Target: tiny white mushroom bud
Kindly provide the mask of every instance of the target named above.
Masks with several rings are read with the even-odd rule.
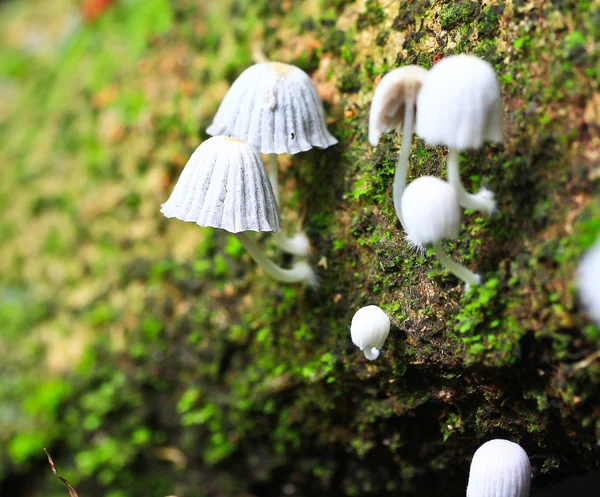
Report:
[[[600,327],[600,237],[592,247],[585,252],[581,258],[578,265],[575,277],[578,294],[583,307],[591,319]]]
[[[426,245],[431,245],[437,258],[440,263],[468,285],[477,285],[481,282],[479,275],[473,273],[463,266],[451,260],[444,251],[440,242],[447,238],[456,238],[459,232],[461,220],[461,212],[458,200],[456,189],[446,181],[430,176],[424,176],[416,179],[407,186],[403,195],[401,204],[408,241],[412,246],[421,249]]]
[[[351,322],[351,338],[353,343],[362,351],[368,360],[373,360],[377,358],[389,333],[390,327],[390,320],[386,313],[379,307],[375,305],[370,305],[360,308],[354,315]]]
[[[506,440],[498,439],[484,443],[475,453],[471,463],[466,497],[525,497],[529,495],[531,479],[531,471],[529,459],[524,449],[517,444]]]
[[[493,193],[485,189],[475,194],[470,194],[464,190],[459,176],[458,152],[464,149],[481,147],[486,141],[501,142],[503,138],[503,113],[500,86],[493,67],[487,62],[475,56],[462,54],[445,58],[430,69],[423,83],[417,99],[416,132],[426,143],[433,146],[444,145],[450,148],[447,163],[448,180],[457,189],[461,206],[491,215],[496,208]]]

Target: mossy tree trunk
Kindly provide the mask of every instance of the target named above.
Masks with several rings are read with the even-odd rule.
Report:
[[[60,496],[66,492],[51,474],[41,448],[48,447],[60,471],[83,496],[350,495],[464,495],[470,458],[480,443],[496,437],[520,442],[531,458],[534,489],[597,468],[600,433],[598,330],[579,310],[572,280],[577,260],[600,232],[598,149],[600,120],[599,1],[360,1],[326,0],[118,1],[91,24],[71,23],[72,1],[58,0],[42,12],[38,2],[8,2],[0,7],[0,40],[7,46],[0,68],[0,116],[0,316],[5,324],[0,339],[0,491],[18,495],[35,479],[30,495]],[[158,213],[188,157],[200,141],[230,83],[252,62],[258,46],[270,59],[293,63],[312,74],[339,145],[282,159],[282,218],[289,229],[302,222],[315,248],[312,259],[322,283],[318,290],[275,284],[257,269],[232,236],[162,218]],[[466,212],[459,238],[444,245],[451,256],[484,276],[484,284],[469,293],[428,254],[411,251],[394,212],[390,190],[401,137],[388,133],[374,149],[367,142],[368,109],[377,80],[389,69],[411,63],[428,67],[454,52],[483,56],[497,70],[504,98],[506,141],[462,154],[461,177],[469,192],[485,185],[497,194],[498,212],[490,221]],[[383,307],[394,322],[378,361],[368,362],[349,340],[349,323],[355,310],[370,303]],[[446,149],[429,147],[417,138],[411,151],[408,181],[425,174],[444,177]],[[279,256],[268,238],[258,239],[276,260]]]

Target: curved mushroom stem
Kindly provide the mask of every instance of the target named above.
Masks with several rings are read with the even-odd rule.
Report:
[[[311,249],[310,243],[305,233],[302,231],[289,238],[281,232],[274,233],[274,238],[275,242],[280,249],[288,253],[302,257],[306,257],[310,255]]]
[[[302,259],[294,262],[291,269],[284,269],[277,265],[268,258],[250,237],[243,232],[234,234],[242,245],[259,266],[271,277],[276,280],[286,283],[303,282],[313,287],[318,286],[318,280],[316,275],[306,260]]]
[[[465,267],[458,263],[450,259],[443,249],[440,242],[436,242],[431,245],[438,261],[447,269],[460,279],[466,283],[467,287],[466,289],[470,288],[470,285],[479,285],[481,281],[480,275],[473,273]]]
[[[406,185],[406,178],[409,158],[409,154],[412,142],[414,111],[414,98],[412,95],[407,97],[405,104],[404,120],[402,136],[402,144],[395,170],[393,186],[393,202],[395,211],[402,226],[404,229],[404,224],[401,212],[401,198]]]
[[[365,356],[369,361],[374,360],[378,358],[380,354],[380,350],[374,347],[368,347],[363,350],[363,352]]]
[[[496,209],[496,203],[494,199],[494,194],[489,189],[483,188],[475,194],[468,193],[464,188],[461,181],[459,171],[459,154],[458,150],[450,148],[447,160],[447,175],[449,183],[454,186],[457,192],[460,205],[465,208],[485,213],[489,218]]]
[[[278,205],[280,205],[278,179],[279,172],[277,156],[276,154],[269,154],[269,160],[268,175],[273,191],[275,197]]]
[[[305,257],[309,256],[311,251],[310,243],[305,233],[302,231],[289,238],[281,232],[274,233],[274,239],[276,244],[281,250],[294,255]],[[277,155],[275,154],[270,154],[269,159],[268,176],[278,205],[280,205],[278,178],[279,173]]]

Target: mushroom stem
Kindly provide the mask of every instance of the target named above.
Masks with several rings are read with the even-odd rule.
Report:
[[[371,360],[369,361],[374,360],[378,358],[380,354],[380,350],[374,347],[368,347],[363,350],[364,356],[365,354],[366,359]]]
[[[274,241],[279,248],[287,253],[303,257],[309,256],[311,251],[310,243],[305,233],[302,231],[289,238],[281,232],[274,232]]]
[[[401,148],[395,170],[393,186],[393,202],[396,214],[403,228],[404,224],[401,211],[401,198],[406,185],[406,178],[409,158],[409,154],[412,142],[414,112],[414,99],[412,95],[409,95],[405,102],[404,122],[403,127]]]
[[[269,154],[269,160],[268,175],[273,191],[276,200],[278,205],[280,204],[279,194],[278,177],[279,173],[277,155],[275,154]]]
[[[436,242],[431,245],[438,261],[447,269],[460,279],[464,281],[468,286],[473,285],[479,285],[481,281],[480,275],[473,273],[465,267],[458,263],[450,259],[443,249],[440,242]]]
[[[466,191],[463,186],[460,178],[459,167],[459,153],[457,149],[450,148],[449,151],[446,164],[448,181],[457,191],[459,203],[464,208],[482,212],[490,217],[496,208],[496,203],[494,199],[494,194],[489,189],[483,188],[475,194],[471,194]]]
[[[317,276],[305,259],[301,259],[294,262],[291,269],[284,269],[277,265],[268,258],[250,237],[248,237],[244,232],[234,233],[238,240],[255,261],[268,275],[274,279],[285,283],[304,282],[313,287],[318,286]]]
[[[285,252],[302,257],[306,257],[310,255],[311,248],[310,243],[305,233],[302,231],[289,238],[281,232],[274,232],[274,240],[277,246]],[[269,160],[268,175],[278,206],[280,203],[278,181],[278,162],[276,154],[269,154]]]

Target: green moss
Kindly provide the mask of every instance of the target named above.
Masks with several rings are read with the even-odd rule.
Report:
[[[479,11],[479,6],[477,2],[467,0],[456,3],[452,2],[448,5],[444,6],[440,12],[439,18],[441,27],[446,30],[450,30],[462,25],[472,22],[476,18]]]
[[[385,13],[383,9],[378,0],[367,0],[365,5],[367,10],[359,15],[356,23],[357,29],[361,30],[369,26],[380,24],[385,18]]]

